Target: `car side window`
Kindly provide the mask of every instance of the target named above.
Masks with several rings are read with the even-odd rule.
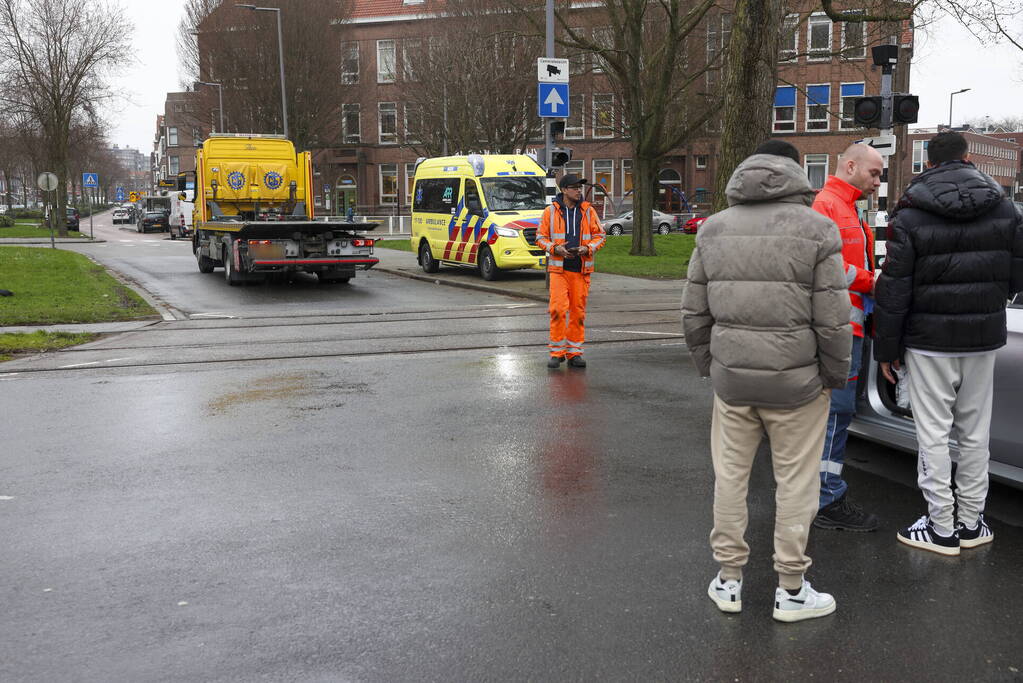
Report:
[[[413,210],[419,212],[442,213],[450,214],[457,205],[459,200],[460,178],[436,178],[417,180],[413,204]]]
[[[464,189],[465,205],[469,212],[475,215],[483,215],[483,208],[477,184],[472,180],[466,180]]]
[[[1023,293],[1017,293],[1013,298],[1008,301],[1008,307],[1013,308],[1023,308]]]

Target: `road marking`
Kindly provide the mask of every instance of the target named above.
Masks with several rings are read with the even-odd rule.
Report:
[[[8,377],[12,377],[20,373],[3,373],[5,374],[0,374],[0,378]]]
[[[674,342],[670,343],[663,343],[659,345],[663,346],[687,346],[686,342]]]
[[[85,363],[68,365],[64,366],[60,366],[59,369],[64,369],[71,368],[80,367],[98,364],[101,362],[99,361],[95,361],[93,362],[89,362]]]
[[[635,334],[642,334],[662,336],[676,336],[681,337],[685,335],[678,333],[656,332],[650,331],[626,330],[610,330],[610,332],[624,333]]]
[[[127,360],[131,357],[121,357],[123,358],[108,359],[110,360],[102,361],[106,363],[111,363],[126,360]]]
[[[15,497],[11,496],[0,495],[0,501],[7,501],[15,499],[13,498]]]
[[[191,314],[188,316],[190,319],[199,318],[230,319],[236,319],[236,316],[226,314],[216,313],[200,313],[196,314]]]

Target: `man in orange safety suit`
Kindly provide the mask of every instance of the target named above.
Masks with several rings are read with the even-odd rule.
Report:
[[[594,253],[605,245],[605,234],[593,206],[583,199],[582,187],[588,182],[574,174],[567,174],[558,181],[561,191],[544,211],[537,236],[537,244],[548,253],[550,333],[548,367],[555,370],[567,358],[569,367],[584,368],[583,350],[585,313],[591,273],[594,269]]]

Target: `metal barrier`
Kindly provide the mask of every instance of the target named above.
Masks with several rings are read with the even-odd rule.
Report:
[[[379,227],[371,233],[377,238],[384,236],[390,238],[411,237],[411,216],[406,215],[402,216],[388,215],[383,216],[355,215],[352,219],[357,222],[369,222],[378,223]],[[338,221],[348,221],[347,216],[318,216],[317,220]]]

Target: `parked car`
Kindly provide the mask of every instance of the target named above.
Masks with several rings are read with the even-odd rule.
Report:
[[[67,206],[66,209],[66,220],[68,229],[78,230],[80,223],[80,214],[76,207]]]
[[[115,208],[112,214],[112,224],[131,223],[131,215],[129,210],[125,208]]]
[[[633,211],[629,210],[604,222],[604,227],[608,235],[620,235],[632,232],[633,224]],[[674,229],[679,228],[679,221],[677,217],[673,215],[654,210],[652,221],[654,232],[664,235],[668,234]]]
[[[1023,389],[1023,295],[1018,295],[1007,307],[1007,344],[997,351],[994,372],[994,390],[990,439],[990,477],[1023,489],[1023,427],[1018,420],[1019,405],[1017,401]],[[895,401],[895,387],[884,379],[877,362],[873,362],[870,340],[866,339],[863,350],[863,366],[868,372],[861,372],[858,389],[857,412],[849,428],[851,434],[909,452],[917,453],[916,435],[911,409],[900,408]],[[958,446],[951,442],[953,459],[958,457]]]
[[[148,212],[143,215],[137,226],[137,231],[144,234],[152,229],[163,232],[169,229],[169,222],[166,214],[160,211],[155,212]]]
[[[696,234],[699,228],[707,218],[706,216],[696,216],[687,220],[683,225],[682,231],[687,234]]]

